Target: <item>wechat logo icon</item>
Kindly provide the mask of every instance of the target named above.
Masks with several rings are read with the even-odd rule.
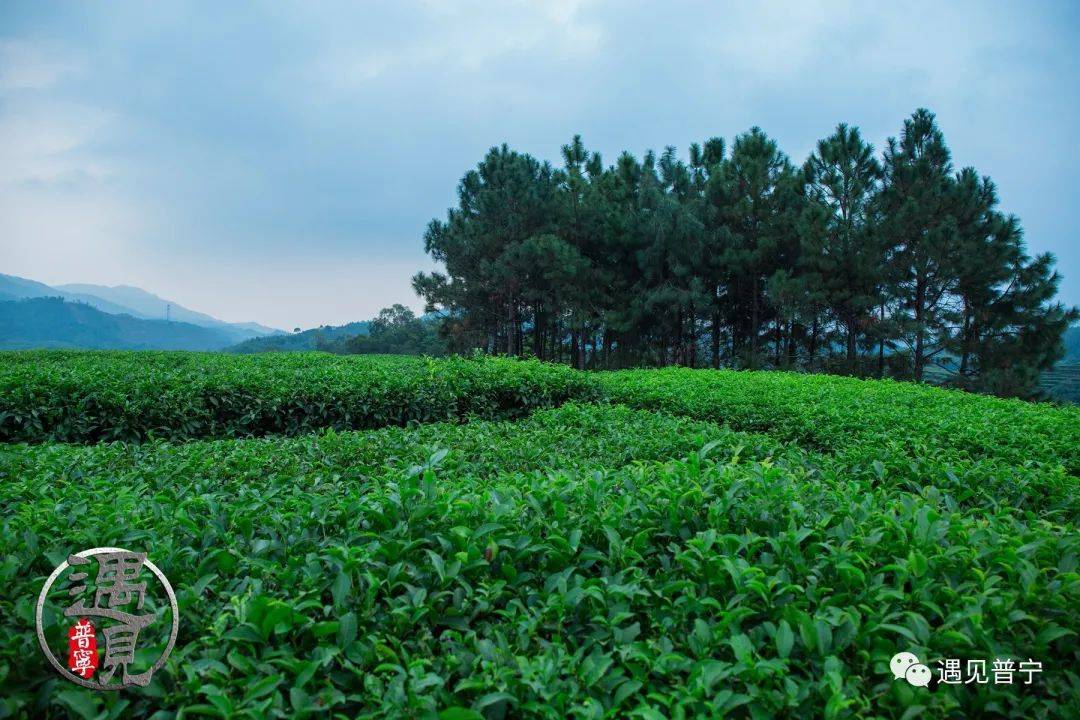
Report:
[[[921,663],[916,655],[910,652],[901,652],[894,655],[890,661],[890,667],[895,679],[903,679],[913,686],[926,687],[931,683],[931,672],[928,666]]]

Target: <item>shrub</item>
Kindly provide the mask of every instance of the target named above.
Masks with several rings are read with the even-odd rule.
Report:
[[[571,399],[588,399],[595,394],[589,377],[562,366],[497,358],[451,359],[439,360],[393,356],[343,357],[321,354],[266,354],[246,356],[173,352],[52,352],[0,353],[0,442],[90,442],[160,438],[175,440],[214,437],[249,437],[280,434],[293,435],[320,429],[358,429],[470,418],[512,418]]]
[[[654,718],[659,717],[1079,717],[1080,535],[1077,531],[1080,410],[974,396],[917,385],[791,374],[668,370],[585,374],[557,366],[490,358],[438,360],[310,355],[236,357],[179,353],[51,353],[6,353],[0,375],[0,427],[4,438],[36,444],[0,444],[0,634],[0,716],[165,717],[174,711],[214,717]],[[181,636],[167,664],[144,690],[112,694],[67,687],[39,657],[32,612],[45,576],[72,551],[108,544],[146,551],[173,582],[181,608]],[[1032,685],[942,686],[933,691],[892,680],[887,661],[898,650],[913,651],[931,665],[944,658],[1042,660],[1044,671]],[[46,631],[55,636],[64,626],[49,612]]]
[[[831,457],[710,423],[617,408],[574,405],[513,422],[440,425],[276,439],[130,444],[9,446],[0,459],[5,492],[4,546],[0,688],[7,713],[44,712],[74,703],[44,662],[34,664],[33,602],[47,572],[73,549],[108,544],[145,548],[177,588],[183,623],[180,643],[145,692],[82,694],[85,711],[144,716],[163,708],[186,708],[189,714],[260,718],[333,713],[341,716],[546,717],[886,716],[970,716],[1065,717],[1075,713],[1080,690],[1075,674],[1080,538],[1073,527],[977,498],[961,508],[962,481],[915,487],[845,473]],[[900,648],[927,658],[1039,658],[1047,669],[1032,686],[946,686],[933,693],[892,680],[887,661]]]

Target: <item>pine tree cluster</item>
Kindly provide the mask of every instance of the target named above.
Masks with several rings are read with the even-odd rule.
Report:
[[[640,161],[626,151],[609,167],[577,137],[562,149],[562,169],[502,146],[494,148],[459,184],[459,205],[428,226],[424,249],[445,266],[445,272],[418,273],[412,282],[431,310],[444,312],[443,332],[451,349],[534,356],[587,369],[676,364],[698,367],[777,368],[923,380],[929,372],[944,373],[956,386],[1003,395],[1033,396],[1040,373],[1061,357],[1061,336],[1079,314],[1054,300],[1059,280],[1051,254],[1028,256],[1019,219],[1001,212],[994,183],[971,168],[957,170],[933,114],[921,108],[905,121],[899,138],[890,138],[880,158],[855,128],[840,124],[798,168],[759,127],[736,137],[729,153],[722,138],[692,145],[685,161],[670,146],[658,157],[651,151]]]

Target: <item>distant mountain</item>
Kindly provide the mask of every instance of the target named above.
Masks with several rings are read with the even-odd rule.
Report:
[[[284,334],[250,339],[225,349],[228,352],[244,354],[263,352],[315,351],[320,345],[345,338],[368,334],[370,322],[362,321],[339,326],[325,326],[291,334]]]
[[[135,312],[128,308],[100,298],[86,297],[79,297],[67,292],[36,281],[9,275],[0,274],[0,300],[15,300],[25,298],[48,297],[62,297],[69,300],[79,300],[107,313],[118,314],[124,313],[140,317]]]
[[[218,350],[231,343],[230,335],[218,329],[208,328],[188,323],[139,318],[126,314],[110,314],[84,303],[68,301],[63,298],[43,296],[0,303],[0,349],[61,348],[193,350]]]
[[[89,298],[102,300],[129,309],[129,313],[139,317],[159,319],[165,319],[167,313],[170,320],[221,329],[234,336],[236,342],[255,337],[273,334],[282,331],[254,323],[228,323],[206,314],[190,310],[173,301],[165,299],[137,287],[123,285],[107,286],[88,284],[66,284],[56,286],[56,289],[69,293],[75,298],[94,304]]]
[[[0,293],[6,296],[15,298],[30,297],[40,297],[58,294],[55,289],[42,283],[15,276],[0,274]]]
[[[116,315],[127,315],[137,319],[165,320],[168,315],[168,320],[214,329],[227,341],[221,345],[229,345],[249,339],[282,332],[281,331],[254,323],[229,323],[205,314],[196,312],[136,287],[128,286],[117,286],[113,287],[87,284],[67,284],[53,287],[39,282],[14,276],[0,274],[0,301],[9,301],[26,298],[56,297],[90,306],[105,313]]]
[[[1080,364],[1080,326],[1072,326],[1064,333],[1063,340],[1065,347],[1065,355],[1058,365],[1071,365]]]

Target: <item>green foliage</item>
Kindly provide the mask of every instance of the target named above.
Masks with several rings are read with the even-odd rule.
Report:
[[[333,345],[370,332],[370,321],[361,321],[338,326],[323,326],[301,331],[298,327],[292,334],[277,334],[249,339],[226,348],[225,352],[245,354],[268,352],[291,352],[317,350],[329,345]]]
[[[829,453],[839,453],[854,445],[867,444],[877,448],[900,447],[918,458],[947,451],[964,460],[996,459],[1017,466],[1062,466],[1069,474],[1080,474],[1080,408],[1050,406],[961,393],[917,384],[777,372],[706,371],[672,368],[661,370],[631,370],[598,374],[605,395],[611,402],[725,423],[736,429],[757,431]]]
[[[516,417],[539,407],[558,405],[570,398],[587,399],[593,395],[591,378],[565,367],[499,358],[431,359],[390,356],[343,357],[321,354],[264,354],[239,356],[195,353],[54,352],[0,353],[0,442],[139,440],[155,437],[176,440],[204,437],[244,437],[277,434],[293,435],[324,428],[355,429],[480,417],[493,418]]]
[[[0,453],[3,519],[0,613],[0,714],[145,716],[178,708],[209,717],[721,717],[946,717],[965,716],[1068,717],[1080,710],[1077,660],[1080,534],[1040,501],[1019,509],[987,495],[972,497],[966,477],[928,472],[920,483],[908,480],[855,421],[868,407],[846,405],[853,395],[821,386],[821,378],[726,373],[706,399],[672,407],[701,414],[731,391],[731,379],[778,378],[760,394],[787,419],[767,427],[780,436],[795,435],[797,402],[816,404],[827,428],[819,438],[865,445],[867,465],[857,472],[825,453],[706,422],[614,406],[567,405],[514,422],[443,424],[274,439],[201,441],[182,444],[8,445]],[[32,603],[56,556],[102,543],[146,549],[177,590],[182,622],[178,647],[145,691],[98,695],[65,686],[37,656]],[[1035,657],[1047,667],[1032,686],[962,686],[923,691],[892,680],[887,661],[900,647],[926,657]],[[1071,418],[1052,408],[973,398],[962,414],[990,419],[1011,409],[1015,435],[1047,433]],[[707,372],[679,372],[612,375],[608,389],[658,378],[651,397],[708,393]],[[888,383],[860,383],[927,409],[964,395]],[[748,424],[765,418],[733,404],[711,412]],[[913,416],[898,414],[896,433],[911,433]],[[966,461],[997,457],[987,446]],[[890,419],[882,414],[867,420],[877,430]],[[1038,454],[1047,463],[1067,445]]]
[[[853,374],[857,371],[857,355],[860,327],[881,299],[883,285],[887,282],[882,265],[886,257],[885,248],[874,233],[873,200],[879,188],[882,171],[871,146],[863,141],[858,129],[841,124],[833,135],[819,142],[804,168],[810,202],[804,210],[800,232],[804,249],[800,262],[804,284],[803,306],[809,304],[812,313],[815,302],[825,304],[843,328],[846,372]]]
[[[890,139],[880,160],[858,130],[841,123],[798,169],[762,129],[755,127],[735,138],[729,156],[720,137],[690,146],[688,163],[671,146],[638,159],[625,151],[609,167],[576,136],[562,149],[563,167],[556,169],[504,145],[493,149],[460,182],[458,204],[428,226],[424,248],[446,271],[416,274],[412,284],[431,310],[445,312],[442,330],[451,351],[473,350],[566,362],[582,370],[666,365],[823,370],[851,375],[924,379],[929,371],[945,370],[961,388],[1007,396],[1036,397],[1039,374],[1062,357],[1061,336],[1080,313],[1054,300],[1060,280],[1051,255],[1028,256],[1018,218],[1002,214],[992,182],[969,167],[954,173],[950,152],[933,113],[921,108],[905,120],[899,139]]]
[[[619,371],[587,375],[565,367],[495,358],[438,360],[383,356],[35,352],[3,354],[0,415],[8,438],[89,442],[118,437],[143,442],[0,444],[0,634],[0,716],[163,717],[175,711],[210,717],[652,718],[657,717],[1071,717],[1080,713],[1078,663],[1080,410],[978,396],[919,385],[815,375],[683,369]],[[60,557],[103,544],[146,550],[176,588],[182,621],[176,649],[146,690],[91,694],[64,683],[39,656],[32,615],[37,592]],[[1033,685],[942,686],[931,692],[892,680],[887,661],[901,648],[927,659],[1039,659],[1045,666]]]
[[[382,309],[377,317],[370,322],[368,333],[318,343],[318,349],[347,354],[389,354],[441,356],[446,353],[445,343],[438,332],[442,321],[433,317],[418,317],[408,308],[399,304]]]

